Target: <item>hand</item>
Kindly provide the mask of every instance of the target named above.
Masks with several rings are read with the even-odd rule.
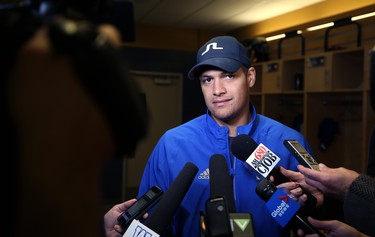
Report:
[[[112,46],[119,47],[121,46],[121,35],[117,28],[112,25],[108,24],[102,24],[98,26],[98,32],[107,38],[110,44],[111,42]]]
[[[326,195],[338,199],[343,199],[349,188],[354,179],[355,179],[360,175],[356,172],[342,167],[336,168],[330,168],[320,162],[319,167],[320,171],[313,170],[302,166],[303,165],[298,165],[298,169],[304,176],[305,182],[310,185],[315,187],[321,191]]]
[[[303,190],[299,187],[303,187],[306,190],[312,195],[316,198],[317,202],[316,206],[319,207],[323,204],[324,200],[324,196],[323,193],[316,188],[312,186],[307,184],[305,181],[304,175],[302,173],[290,170],[288,170],[280,166],[280,171],[285,177],[289,178],[292,182],[281,184],[277,187],[283,187],[289,189],[292,195],[299,198],[301,201],[306,202],[308,198],[306,194],[302,194]]]
[[[342,222],[335,220],[325,220],[323,221],[317,220],[311,217],[308,217],[308,221],[314,226],[319,229],[328,237],[368,237],[368,236],[360,232],[354,228]],[[303,231],[302,230],[298,230],[298,236],[313,237],[318,237],[318,235],[316,234],[312,234],[304,235]]]
[[[117,218],[133,204],[136,200],[137,199],[131,199],[129,200],[124,202],[116,205],[111,208],[104,216],[104,228],[106,236],[107,237],[122,237],[124,232],[123,228],[119,224],[117,220]]]

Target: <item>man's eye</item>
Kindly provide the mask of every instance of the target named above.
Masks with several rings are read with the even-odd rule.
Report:
[[[225,78],[227,79],[231,79],[234,78],[234,74],[226,74]]]
[[[200,80],[202,81],[200,82],[204,83],[208,83],[212,81],[212,79],[210,78],[205,78]]]

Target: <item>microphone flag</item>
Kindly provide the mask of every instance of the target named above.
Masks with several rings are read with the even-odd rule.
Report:
[[[274,153],[264,145],[260,143],[247,159],[245,162],[245,166],[253,168],[255,170],[265,178],[269,175],[276,165],[280,160],[280,158]]]
[[[285,227],[288,223],[295,215],[300,208],[300,207],[299,203],[294,200],[294,198],[287,194],[281,189],[277,189],[276,191],[267,202],[266,205],[267,208],[272,217],[283,227]]]
[[[134,219],[131,223],[130,225],[123,236],[124,237],[159,237],[160,235],[155,232],[145,225],[138,221],[139,220]]]

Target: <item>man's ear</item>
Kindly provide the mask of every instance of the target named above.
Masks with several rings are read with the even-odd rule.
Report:
[[[254,68],[252,67],[250,67],[247,72],[247,76],[249,83],[249,87],[253,87],[255,85],[256,77],[256,72]]]

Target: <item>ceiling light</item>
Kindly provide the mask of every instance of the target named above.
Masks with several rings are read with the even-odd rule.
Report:
[[[355,21],[366,18],[370,17],[375,16],[375,12],[372,12],[365,14],[343,19],[332,22],[327,23],[311,27],[307,28],[307,31],[313,31],[329,27],[343,23],[347,23],[351,21]]]
[[[375,12],[373,12],[365,14],[352,17],[351,20],[354,21],[370,17],[375,16]]]
[[[283,34],[276,35],[274,36],[266,37],[266,41],[271,41],[283,38],[287,37],[285,36],[287,35],[283,33]]]
[[[271,41],[284,38],[289,37],[287,38],[292,37],[303,33],[302,32],[301,30],[295,30],[297,31],[293,31],[285,33],[272,36],[268,37],[265,38],[266,41]]]
[[[330,27],[334,25],[334,22],[331,22],[327,23],[311,27],[307,28],[307,31],[313,31],[325,28]]]

